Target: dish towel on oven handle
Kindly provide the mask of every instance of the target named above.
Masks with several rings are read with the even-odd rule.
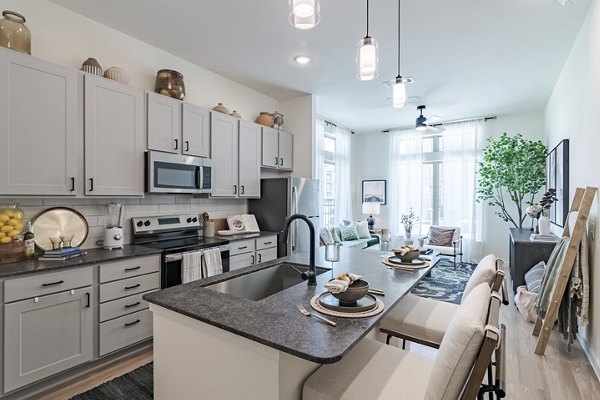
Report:
[[[199,251],[193,252],[187,252],[182,254],[182,266],[181,271],[182,277],[182,283],[185,283],[197,280],[202,279],[202,256],[203,252]]]
[[[203,268],[202,266],[203,274],[203,278],[205,278],[219,274],[223,273],[223,268],[221,260],[221,252],[219,248],[212,248],[202,252],[203,256]]]

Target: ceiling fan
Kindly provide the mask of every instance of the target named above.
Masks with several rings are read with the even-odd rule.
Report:
[[[420,114],[417,118],[415,124],[415,129],[421,131],[427,130],[436,133],[442,132],[447,129],[440,125],[434,126],[436,125],[430,125],[426,123],[427,119],[423,114],[423,110],[427,108],[424,104],[417,106],[417,110],[419,110]],[[440,117],[438,116],[432,116],[431,120],[435,118],[440,119]]]

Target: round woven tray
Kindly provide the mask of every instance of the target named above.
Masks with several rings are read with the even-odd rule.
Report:
[[[319,304],[319,299],[320,295],[316,295],[310,300],[310,304],[312,308],[320,313],[332,316],[346,318],[361,318],[370,317],[378,314],[382,312],[384,308],[384,304],[380,299],[376,299],[376,306],[372,309],[367,311],[361,312],[342,312],[328,309]]]
[[[382,263],[395,269],[411,271],[419,269],[427,268],[430,264],[430,261],[425,261],[424,263],[419,265],[399,264],[391,262],[389,262],[386,258],[382,259]]]

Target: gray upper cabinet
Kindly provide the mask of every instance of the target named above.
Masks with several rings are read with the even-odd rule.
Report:
[[[237,197],[239,192],[238,181],[238,143],[239,121],[237,118],[218,112],[211,112],[211,157],[213,161],[213,185],[211,197]]]
[[[182,116],[181,101],[157,93],[147,92],[147,146],[149,150],[155,150],[173,153],[181,153],[181,130]]]
[[[182,108],[183,115],[182,138],[182,153],[188,155],[203,157],[210,157],[210,112],[206,109],[187,103],[183,103]]]
[[[0,48],[0,195],[75,195],[80,192],[81,178],[79,162],[81,158],[82,138],[80,114],[78,107],[81,97],[81,86],[79,72],[73,69],[60,66],[11,50]]]
[[[254,197],[260,197],[260,162],[261,150],[260,146],[261,140],[261,126],[247,121],[240,120],[239,125],[239,193],[239,197],[249,198]]]
[[[262,144],[261,167],[284,170],[293,170],[293,135],[287,132],[275,130],[275,129],[267,127],[262,127]]]
[[[144,196],[144,91],[118,82],[93,75],[85,74],[85,195]]]

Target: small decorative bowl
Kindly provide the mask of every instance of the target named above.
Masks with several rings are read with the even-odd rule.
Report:
[[[104,77],[113,80],[121,82],[127,84],[129,83],[129,77],[128,75],[122,68],[113,66],[104,71]]]
[[[353,305],[367,294],[369,289],[369,285],[368,282],[360,279],[351,284],[344,292],[338,293],[332,293],[333,296],[339,300],[340,305]]]
[[[397,251],[395,251],[399,249],[394,249],[394,254],[403,261],[407,261],[405,262],[411,261],[419,257],[420,253],[421,252],[417,249],[418,250],[412,250],[407,253],[406,252],[403,256],[401,252]]]

